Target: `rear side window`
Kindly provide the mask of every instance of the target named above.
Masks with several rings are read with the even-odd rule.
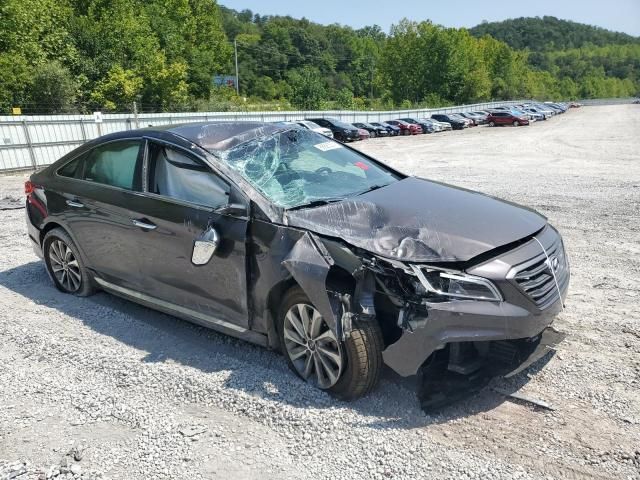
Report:
[[[228,204],[229,192],[229,186],[206,165],[196,158],[181,150],[172,148],[161,144],[150,143],[149,156],[149,192],[182,201],[209,207],[216,207]]]
[[[129,190],[140,190],[140,163],[139,153],[141,141],[136,140],[129,140],[125,141],[112,142],[99,146],[92,150],[85,162],[83,179],[85,180]]]
[[[58,169],[57,174],[61,176],[73,178],[77,178],[81,170],[79,167],[84,156],[80,156],[69,162],[65,164],[65,165]]]

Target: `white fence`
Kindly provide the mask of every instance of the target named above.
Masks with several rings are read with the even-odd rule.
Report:
[[[0,116],[0,172],[7,172],[38,168],[52,163],[65,154],[87,141],[108,133],[151,126],[204,121],[262,121],[266,122],[299,120],[305,118],[332,117],[347,122],[359,122],[381,121],[404,117],[428,117],[435,113],[444,113],[480,110],[496,106],[522,103],[523,100],[507,102],[491,102],[435,109],[426,109],[394,111],[316,111],[258,112],[214,112],[142,114],[137,116],[133,114],[102,114],[102,122],[97,124],[92,115],[4,116]]]
[[[441,113],[480,110],[494,106],[511,104],[519,102],[491,102],[436,109],[407,110],[399,111],[333,111],[233,112],[166,113],[148,114],[103,114],[101,123],[97,123],[92,115],[50,115],[20,116],[0,116],[0,172],[7,172],[38,168],[52,163],[68,152],[87,141],[105,134],[120,131],[159,125],[206,121],[262,121],[267,122],[300,120],[306,118],[331,117],[347,122],[360,122],[381,121],[403,117],[427,117],[435,113]]]

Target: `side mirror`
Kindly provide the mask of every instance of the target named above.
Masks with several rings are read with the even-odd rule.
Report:
[[[242,217],[247,215],[247,210],[245,206],[241,204],[237,203],[228,203],[228,204],[218,207],[213,210],[213,213],[221,215],[225,215],[238,216]]]
[[[210,260],[217,249],[220,242],[220,237],[215,228],[210,226],[203,234],[194,241],[194,244],[192,256],[192,263],[197,266],[206,265]]]

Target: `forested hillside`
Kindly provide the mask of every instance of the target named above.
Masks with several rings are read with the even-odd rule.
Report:
[[[442,27],[428,22],[401,21],[387,33],[376,26],[355,29],[340,25],[324,25],[285,16],[265,16],[247,10],[240,12],[218,6],[214,0],[4,0],[0,5],[0,113],[8,113],[13,105],[21,107],[24,113],[48,113],[104,111],[130,111],[135,101],[141,111],[258,109],[383,108],[426,106],[528,97],[562,99],[636,95],[640,89],[640,43],[632,37],[557,19],[519,19],[512,22],[523,22],[533,30],[524,37],[528,43],[510,45],[500,40],[500,29],[490,35],[478,35],[492,23],[469,30]],[[234,74],[234,39],[238,47],[240,95],[232,88],[214,86],[213,76]],[[564,44],[554,39],[563,36]],[[514,42],[508,34],[504,41]],[[561,25],[555,30],[548,25]]]
[[[542,17],[524,17],[497,22],[485,22],[469,30],[473,35],[479,37],[489,35],[496,39],[504,42],[513,48],[521,50],[526,49],[534,51],[559,50],[577,48],[590,45],[591,46],[620,45],[632,43],[640,44],[640,39],[620,32],[614,32],[598,27],[560,19],[550,16]]]
[[[469,30],[473,35],[479,38],[489,35],[496,39],[507,43],[510,47],[527,52],[528,65],[535,70],[549,72],[559,83],[562,95],[569,98],[621,97],[638,94],[640,82],[640,38],[617,32],[613,32],[602,28],[559,19],[548,16],[543,17],[510,19],[500,22],[484,23]]]

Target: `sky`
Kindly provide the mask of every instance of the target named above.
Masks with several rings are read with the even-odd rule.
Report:
[[[435,23],[450,27],[472,27],[484,21],[497,21],[509,18],[549,15],[568,20],[599,26],[611,30],[624,32],[636,36],[640,36],[640,0],[541,0],[519,1],[443,0],[421,0],[410,2],[400,2],[393,0],[346,1],[342,0],[218,0],[220,4],[238,10],[249,9],[256,13],[267,15],[289,15],[295,18],[303,17],[321,24],[339,23],[357,28],[367,25],[378,24],[387,32],[392,24],[405,17],[417,21],[429,19]]]

